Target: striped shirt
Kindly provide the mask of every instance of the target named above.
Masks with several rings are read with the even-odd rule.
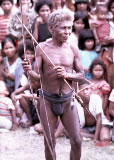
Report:
[[[8,17],[3,16],[5,15],[0,15],[0,43],[2,41],[8,32],[8,24],[10,20],[10,18]]]
[[[0,100],[0,116],[6,117],[8,119],[12,121],[12,116],[10,110],[10,109],[15,110],[15,108],[13,104],[11,99],[8,97],[1,97]]]

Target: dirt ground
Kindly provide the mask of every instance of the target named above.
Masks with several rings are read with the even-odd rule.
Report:
[[[4,133],[0,133],[0,160],[45,160],[44,155],[44,149],[43,140],[43,136],[35,134],[31,134],[29,131],[29,129],[17,129],[17,131],[13,132]],[[92,141],[88,141],[90,142],[83,142],[82,149],[82,156],[81,160],[114,160],[114,144],[104,147],[95,147]],[[69,154],[70,148],[69,139],[66,139],[65,137],[61,137],[57,139],[56,149],[57,155],[57,160],[69,160]]]

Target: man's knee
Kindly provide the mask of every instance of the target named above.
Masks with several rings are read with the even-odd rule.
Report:
[[[82,141],[80,136],[79,138],[72,138],[71,137],[70,142],[72,146],[76,146],[77,148],[81,148]]]
[[[56,143],[55,139],[51,137],[50,140],[48,137],[47,141],[45,138],[44,141],[45,149],[48,150],[49,150],[49,147],[53,149],[55,148]]]

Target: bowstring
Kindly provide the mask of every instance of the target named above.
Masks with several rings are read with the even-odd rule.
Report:
[[[40,76],[40,81],[41,89],[43,97],[43,101],[45,109],[47,123],[48,125],[49,133],[51,140],[52,148],[51,150],[51,146],[47,137],[44,127],[42,123],[42,120],[41,120],[39,112],[38,113],[38,117],[40,121],[41,125],[43,129],[44,135],[46,139],[46,141],[48,145],[53,158],[53,160],[54,160],[53,152],[54,148],[52,138],[50,127],[48,117],[46,106],[45,101],[43,90],[43,87],[41,77],[42,77],[40,71],[39,67],[38,66],[38,60],[36,60],[36,64],[38,69],[38,72]],[[33,39],[32,40],[34,47],[34,52],[35,50],[35,45]],[[36,58],[36,54],[35,52],[35,56]],[[53,149],[53,150],[52,151],[52,149]]]
[[[35,98],[32,87],[30,80],[30,77],[28,73],[27,72],[28,81],[30,88],[31,93],[33,97],[33,103],[35,107],[37,114],[37,115],[42,126],[44,135],[47,142],[47,144],[51,153],[51,154],[53,158],[53,160],[56,158],[54,158],[54,154],[53,150],[54,150],[52,138],[50,129],[49,120],[48,119],[46,106],[44,98],[44,94],[43,93],[43,98],[45,109],[46,115],[48,126],[50,136],[52,145],[52,149],[51,146],[47,137],[46,133],[44,129],[44,126],[43,126],[41,118],[37,108],[37,104],[36,103]],[[22,31],[23,41],[24,51],[24,55],[25,59],[28,59],[26,55],[26,46],[25,42],[24,29],[24,25],[22,11],[22,2],[20,3],[21,5],[21,10],[22,24],[21,22],[22,26]],[[40,82],[41,86],[42,86],[41,75],[40,78]],[[38,66],[38,61],[37,63],[37,68]],[[39,67],[38,70],[39,72]],[[42,89],[42,87],[40,88]],[[19,20],[19,17],[18,18]],[[33,41],[33,38],[32,39]],[[34,48],[35,50],[35,47]],[[39,73],[40,75],[40,72]]]

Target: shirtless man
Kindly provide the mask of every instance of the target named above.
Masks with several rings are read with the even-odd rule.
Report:
[[[48,22],[49,29],[52,34],[52,38],[44,42],[40,43],[40,47],[44,50],[53,63],[54,63],[55,67],[51,64],[49,60],[37,45],[36,52],[36,59],[42,81],[42,90],[39,91],[40,97],[40,114],[42,122],[43,127],[47,136],[49,143],[53,151],[53,155],[51,154],[46,140],[45,141],[45,154],[46,160],[56,160],[55,147],[55,130],[57,122],[59,116],[64,126],[68,133],[70,140],[71,145],[70,160],[80,160],[81,154],[81,141],[79,124],[77,112],[76,108],[70,105],[72,97],[72,92],[73,92],[65,82],[64,79],[68,81],[71,86],[73,81],[78,81],[83,78],[83,71],[82,66],[80,62],[79,52],[77,46],[72,46],[66,42],[72,31],[73,19],[72,15],[68,12],[61,10],[57,10],[50,15]],[[29,75],[35,77],[33,72],[28,64],[26,59],[23,64],[24,70],[28,71]],[[73,73],[73,68],[77,72]],[[48,121],[47,119],[48,116]]]

